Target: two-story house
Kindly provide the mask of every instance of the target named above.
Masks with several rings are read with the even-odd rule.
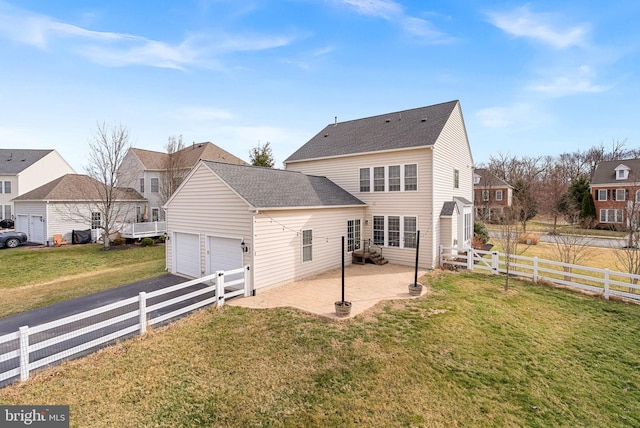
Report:
[[[194,277],[249,265],[253,290],[288,282],[340,266],[343,250],[346,256],[368,244],[380,249],[385,259],[392,263],[410,265],[415,263],[417,237],[420,232],[419,266],[429,268],[437,266],[439,245],[469,246],[473,231],[473,162],[459,101],[441,104],[328,125],[285,161],[286,171],[203,161],[197,164],[167,203],[167,267],[172,272]]]
[[[598,227],[610,227],[620,229],[626,228],[630,216],[635,215],[640,211],[640,159],[625,159],[627,160],[602,161],[597,164],[591,183],[591,192],[595,205]]]
[[[0,219],[12,219],[16,216],[12,200],[13,199],[63,175],[76,173],[73,169],[60,155],[56,150],[18,149],[0,149]]]
[[[505,209],[512,205],[513,189],[507,182],[497,176],[489,170],[485,168],[475,168],[473,177],[474,183],[474,200],[475,214],[476,218],[489,222],[495,221],[499,221],[503,216]]]
[[[137,207],[136,221],[140,222],[147,221],[164,221],[165,217],[162,207],[169,197],[171,192],[168,188],[167,180],[181,180],[200,159],[243,165],[247,165],[246,162],[221,148],[209,142],[194,143],[170,155],[166,153],[136,148],[131,148],[126,155],[118,171],[119,185],[136,189],[148,202]],[[172,174],[174,177],[168,178],[168,174]]]

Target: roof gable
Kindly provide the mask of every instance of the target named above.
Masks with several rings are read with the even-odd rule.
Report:
[[[245,161],[237,157],[214,144],[209,142],[204,142],[190,145],[175,153],[181,156],[185,168],[192,168],[200,159],[243,165],[248,165]],[[131,152],[135,154],[143,165],[146,170],[165,170],[169,157],[167,153],[135,148],[130,148]]]
[[[491,187],[511,187],[506,181],[497,176],[488,169],[486,168],[476,168],[474,171],[474,179],[476,175],[480,180],[476,183],[474,180],[474,186],[482,188]]]
[[[429,146],[434,145],[459,101],[455,100],[441,104],[391,113],[355,120],[330,124],[285,160],[285,164],[291,162],[330,157]]]
[[[102,184],[90,176],[77,174],[67,174],[13,199],[13,201],[86,201],[101,200],[100,191]],[[145,201],[144,197],[132,188],[118,188],[116,191],[116,200]]]
[[[298,172],[267,168],[239,165],[208,161],[201,161],[213,172],[249,204],[256,209],[277,208],[326,207],[351,206],[366,205],[362,201],[346,191],[325,177],[306,175]]]
[[[0,149],[0,174],[13,175],[18,174],[34,164],[55,150],[49,149],[42,150],[22,149]]]

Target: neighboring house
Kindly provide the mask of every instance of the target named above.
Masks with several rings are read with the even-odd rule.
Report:
[[[136,221],[164,221],[165,217],[162,207],[170,195],[165,190],[168,168],[174,168],[173,174],[177,174],[181,178],[185,176],[200,159],[236,164],[247,165],[247,163],[210,142],[190,145],[172,155],[173,159],[166,153],[135,148],[131,148],[125,157],[118,171],[118,182],[123,186],[134,188],[149,202],[138,207]]]
[[[477,218],[486,221],[499,221],[503,216],[504,210],[512,205],[513,189],[508,183],[494,174],[486,168],[476,168],[474,171],[474,198],[475,214]]]
[[[99,226],[104,224],[101,213],[95,203],[101,200],[99,191],[101,184],[89,176],[74,174],[67,174],[14,199],[16,221],[14,230],[26,233],[30,242],[45,244],[53,241],[53,235],[61,233],[67,242],[72,243],[72,231],[92,229],[92,237],[94,241],[100,239],[100,233]],[[118,188],[116,199],[116,209],[119,214],[118,220],[123,222],[130,221],[135,217],[135,207],[146,202],[138,192],[129,188]]]
[[[598,227],[605,227],[626,228],[631,213],[638,213],[640,209],[640,159],[627,159],[612,161],[602,161],[597,164],[591,183],[591,192],[595,205]]]
[[[473,231],[473,162],[459,102],[454,102],[329,125],[285,161],[286,171],[202,161],[190,173],[166,205],[168,238],[167,266],[172,272],[194,277],[249,265],[254,290],[295,280],[341,265],[341,236],[346,238],[345,251],[347,255],[371,242],[382,249],[384,258],[394,263],[411,265],[415,263],[417,230],[421,232],[419,265],[430,269],[437,265],[439,245],[469,246]]]
[[[383,256],[392,263],[411,265],[415,263],[414,235],[416,230],[421,231],[420,266],[431,268],[438,264],[439,245],[469,247],[473,228],[473,161],[459,101],[445,103],[329,125],[284,161],[286,169],[325,176],[366,203],[367,207],[361,223],[361,236],[383,246]]]
[[[74,169],[54,150],[16,149],[0,149],[0,219],[13,219],[15,214],[11,200],[65,174],[75,173]]]

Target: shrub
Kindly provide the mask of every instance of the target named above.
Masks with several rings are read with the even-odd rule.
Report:
[[[159,236],[156,240],[156,243],[165,243],[166,239],[167,238],[163,235]]]
[[[486,244],[489,240],[489,234],[488,230],[486,226],[483,222],[478,221],[474,221],[474,239],[478,242],[482,243],[482,245]]]
[[[117,238],[113,239],[111,243],[114,246],[121,246],[125,244],[127,239],[120,237]]]
[[[526,233],[528,234],[523,234],[519,236],[518,242],[522,244],[532,245],[536,245],[539,243],[540,239],[541,238],[537,235],[532,233]]]
[[[143,247],[145,247],[154,245],[154,240],[151,238],[147,237],[143,239],[142,238],[141,245]]]

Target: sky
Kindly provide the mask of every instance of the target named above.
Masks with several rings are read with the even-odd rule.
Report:
[[[250,149],[269,142],[278,168],[294,151],[335,120],[345,121],[456,100],[460,101],[475,164],[487,162],[492,155],[551,156],[627,139],[627,148],[640,145],[639,109],[640,91],[640,2],[621,0],[542,1],[306,0],[212,0],[150,1],[0,0],[0,148],[56,149],[79,174],[87,164],[88,142],[95,136],[98,124],[127,127],[133,147],[162,151],[169,137],[181,136],[186,144],[209,141],[248,161]]]

